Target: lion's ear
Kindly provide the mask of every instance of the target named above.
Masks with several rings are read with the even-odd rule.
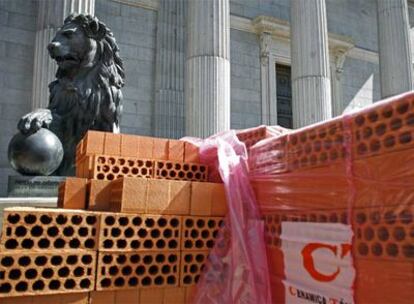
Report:
[[[73,13],[71,14],[67,17],[65,18],[64,23],[65,24],[70,22],[76,18],[74,17],[78,17],[76,16],[78,15]]]
[[[89,24],[89,26],[93,34],[94,32],[94,34],[98,33],[99,29],[99,23],[96,19],[92,19]]]
[[[92,18],[89,23],[88,25],[90,34],[90,38],[91,37],[97,40],[100,40],[104,38],[106,34],[106,29],[105,25],[100,22],[95,18]]]

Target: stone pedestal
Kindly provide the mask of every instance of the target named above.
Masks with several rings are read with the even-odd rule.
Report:
[[[411,49],[408,15],[407,0],[377,0],[377,9],[379,53],[380,67],[381,95],[384,98],[408,91],[413,89],[413,63]]]
[[[188,34],[187,45],[185,93],[186,109],[186,135],[204,138],[221,131],[228,130],[230,126],[230,29],[229,0],[210,0],[208,1],[188,1],[188,24],[187,28]]]
[[[331,104],[331,88],[329,74],[330,74],[328,44],[326,9],[325,0],[291,0],[291,42],[292,64],[292,84],[293,122],[294,128],[302,127],[317,122],[329,119],[332,115]]]
[[[61,182],[65,181],[66,177],[56,176],[9,176],[8,185],[8,197],[18,197],[23,198],[32,197],[30,198],[39,197],[58,197],[58,187]]]
[[[55,79],[56,65],[50,57],[47,50],[47,46],[53,38],[57,30],[63,23],[66,17],[72,13],[81,13],[94,15],[95,7],[95,0],[43,0],[38,1],[37,24],[37,29],[35,41],[34,60],[32,107],[33,110],[39,108],[46,108],[49,103],[48,97],[49,93],[48,84]]]

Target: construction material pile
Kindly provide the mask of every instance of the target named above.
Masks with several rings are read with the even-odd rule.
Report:
[[[378,103],[361,111],[346,115],[280,136],[267,138],[265,132],[250,131],[250,140],[258,141],[257,137],[261,137],[261,141],[250,148],[249,159],[251,181],[264,219],[271,284],[274,303],[306,303],[314,301],[320,303],[412,303],[414,294],[414,93],[407,93]]]
[[[226,199],[223,184],[207,182],[208,167],[199,163],[198,147],[183,141],[89,131],[77,148],[76,177],[68,177],[59,189],[58,209],[24,208],[9,208],[4,211],[0,256],[0,303],[78,303],[108,304],[141,303],[184,303],[188,302],[219,229],[223,224],[223,218],[226,212]]]

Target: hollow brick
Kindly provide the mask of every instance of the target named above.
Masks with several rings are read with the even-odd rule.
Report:
[[[137,214],[113,213],[102,213],[100,225],[99,250],[104,251],[157,251],[155,252],[180,250],[181,236],[182,218],[179,216],[159,215]]]
[[[3,232],[1,238],[1,247],[7,250],[17,250],[21,249],[28,250],[34,250],[39,249],[43,250],[60,249],[86,249],[93,250],[97,248],[98,234],[99,214],[80,210],[35,208],[25,207],[16,207],[12,208],[6,208],[3,213]]]
[[[207,261],[209,252],[207,251],[183,251],[181,255],[180,274],[180,286],[188,286],[197,284]]]
[[[200,164],[192,163],[181,163],[177,162],[165,161],[156,160],[154,166],[154,178],[165,179],[177,180],[196,181],[207,181],[208,177],[208,166]]]
[[[96,290],[110,290],[129,289],[159,287],[174,287],[178,286],[179,274],[179,262],[180,255],[178,251],[155,252],[106,252],[102,251],[98,253]]]
[[[220,229],[224,226],[224,217],[187,216],[182,218],[182,229],[181,246],[181,250],[186,251],[192,251],[209,250],[213,248],[219,234]]]
[[[153,168],[154,164],[153,160],[124,157],[104,155],[97,155],[92,158],[93,160],[93,164],[91,172],[91,178],[95,179],[104,180],[114,180],[118,178],[125,177],[140,177],[149,178],[153,177]]]
[[[38,295],[43,295],[61,293],[72,293],[87,292],[93,290],[95,282],[95,272],[96,252],[83,250],[61,250],[55,251],[51,250],[49,251],[4,251],[0,252],[0,273],[4,274],[0,280],[0,297]]]

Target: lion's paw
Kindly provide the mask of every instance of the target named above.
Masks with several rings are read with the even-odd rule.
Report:
[[[48,109],[39,109],[35,111],[27,114],[22,117],[18,123],[18,129],[24,134],[29,133],[33,133],[37,131],[41,128],[44,127],[48,127],[52,121],[52,115],[50,110]]]

